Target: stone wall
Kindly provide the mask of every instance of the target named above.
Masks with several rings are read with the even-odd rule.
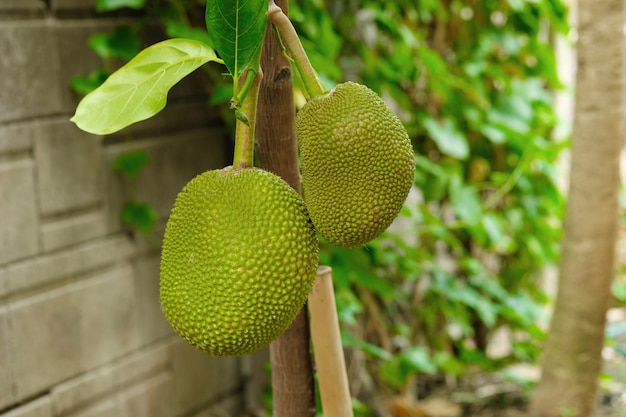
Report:
[[[120,222],[120,209],[129,196],[129,184],[111,169],[111,161],[122,151],[137,147],[148,150],[152,162],[137,178],[137,199],[151,203],[161,216],[156,237],[160,236],[176,194],[196,173],[227,164],[227,137],[218,120],[205,106],[206,98],[199,94],[198,81],[192,78],[174,89],[165,112],[130,129],[132,140],[125,134],[102,138],[86,134],[69,122],[79,98],[67,88],[71,77],[87,74],[101,63],[87,45],[87,38],[94,33],[112,29],[124,16],[100,16],[93,11],[95,0],[0,0],[0,417],[105,417],[236,416],[241,412],[244,394],[240,359],[214,358],[193,349],[175,335],[161,314],[158,297],[159,247],[124,228]]]

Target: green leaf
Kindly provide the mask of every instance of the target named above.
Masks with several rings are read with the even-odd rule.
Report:
[[[469,146],[465,137],[457,128],[451,119],[445,118],[441,123],[431,118],[426,118],[423,122],[424,127],[441,152],[455,158],[463,160],[469,155]]]
[[[480,132],[484,135],[491,141],[495,144],[501,144],[505,142],[507,138],[506,133],[501,129],[496,126],[484,123],[480,128]]]
[[[213,50],[201,42],[183,39],[169,39],[146,48],[128,63],[111,75],[103,85],[86,96],[79,104],[75,114],[71,119],[80,128],[90,133],[103,135],[116,132],[132,124],[152,117],[165,107],[168,91],[183,78],[208,61],[221,62]]]
[[[622,303],[626,303],[626,284],[621,284],[616,281],[612,285],[611,289],[613,297],[617,300]]]
[[[430,357],[427,351],[424,347],[418,346],[410,349],[404,352],[400,356],[401,360],[414,371],[419,372],[423,372],[432,374],[436,372],[437,368],[435,364]]]
[[[135,179],[138,175],[144,166],[150,163],[150,158],[147,152],[142,149],[136,149],[119,154],[112,163],[112,167],[114,171],[123,173],[128,179]]]
[[[345,270],[345,276],[348,280],[368,289],[385,300],[391,299],[395,292],[395,285],[377,274],[373,267],[373,262],[371,258],[371,254],[362,248],[347,249],[343,248],[337,248],[336,252],[342,258],[333,263],[336,273],[340,274]]]
[[[492,249],[497,252],[504,252],[512,248],[514,243],[507,232],[506,228],[506,224],[503,216],[492,213],[486,213],[481,220],[482,227],[483,227]]]
[[[410,376],[416,373],[422,373],[434,374],[437,370],[437,365],[433,362],[425,348],[418,346],[413,347],[390,360],[382,364],[380,368],[381,376],[387,383],[397,388],[401,388],[405,386]]]
[[[156,222],[158,215],[153,207],[149,203],[129,202],[124,205],[122,211],[122,215],[121,215],[123,223],[130,225],[142,233],[147,234],[151,232]]]
[[[387,362],[382,363],[379,369],[381,379],[389,385],[395,388],[400,389],[404,388],[407,382],[410,375],[410,371],[397,357],[392,360]]]
[[[385,360],[390,360],[393,358],[392,354],[380,347],[357,338],[350,334],[345,332],[341,332],[341,338],[343,346],[351,346],[360,349],[364,352],[374,357]]]
[[[444,372],[449,374],[460,375],[464,370],[464,366],[456,357],[449,353],[445,351],[439,351],[434,354],[433,361],[440,370]]]
[[[86,77],[74,77],[70,82],[70,87],[76,92],[82,95],[86,95],[97,88],[101,86],[106,80],[110,74],[104,69],[100,68],[93,71]]]
[[[122,8],[141,9],[145,4],[147,0],[96,0],[96,11],[101,12],[110,11]]]
[[[463,184],[461,179],[458,177],[453,177],[453,180],[450,185],[450,196],[453,209],[460,219],[470,226],[476,225],[481,220],[482,210],[482,204],[475,186]]]
[[[357,325],[357,315],[363,312],[363,307],[360,300],[358,298],[352,291],[346,288],[339,288],[336,292],[336,300],[338,316],[340,321],[349,325]]]
[[[90,37],[88,41],[89,46],[102,58],[107,59],[121,58],[125,61],[131,60],[134,56],[138,54],[141,48],[141,40],[136,32],[126,25],[122,25],[115,28],[112,34],[98,33]]]
[[[206,24],[209,35],[213,40],[215,48],[232,76],[237,80],[244,70],[249,67],[257,71],[267,20],[267,14],[268,4],[267,0],[207,0],[206,7]]]

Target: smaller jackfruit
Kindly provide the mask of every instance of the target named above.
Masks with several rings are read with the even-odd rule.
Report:
[[[288,184],[275,175],[257,168],[235,169],[229,167],[222,170],[208,171],[192,179],[178,195],[166,227],[161,257],[160,294],[162,308],[167,319],[177,333],[197,348],[211,354],[236,356],[251,353],[266,346],[289,326],[303,306],[311,289],[318,263],[318,241],[302,199]]]
[[[300,150],[304,197],[313,223],[322,236],[332,244],[344,247],[355,247],[374,239],[390,225],[399,212],[413,183],[415,162],[412,146],[406,130],[400,120],[378,95],[364,85],[348,82],[337,86],[327,94],[312,99],[297,113],[296,130]]]

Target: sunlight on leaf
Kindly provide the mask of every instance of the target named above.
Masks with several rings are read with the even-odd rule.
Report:
[[[143,50],[132,60],[110,76],[100,87],[84,97],[77,107],[75,115],[70,119],[80,128],[90,133],[103,135],[116,132],[132,124],[152,117],[165,107],[168,91],[183,78],[204,64],[210,61],[221,62],[213,50],[203,43],[186,39],[170,39],[151,46]]]

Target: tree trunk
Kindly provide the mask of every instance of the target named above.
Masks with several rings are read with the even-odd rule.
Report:
[[[300,193],[300,176],[295,129],[295,109],[293,97],[292,72],[290,64],[283,54],[271,24],[267,29],[261,62],[263,74],[257,112],[257,154],[259,166],[280,176]],[[313,371],[310,353],[309,325],[306,305],[289,329],[270,345],[270,358],[272,366],[273,408],[275,417],[311,417],[315,415],[315,403]],[[287,14],[288,0],[275,1]]]
[[[623,99],[623,48],[624,0],[608,0],[600,2],[579,1],[579,22],[578,59],[570,186],[564,234],[558,293],[555,308],[542,362],[542,377],[531,402],[530,415],[534,417],[591,417],[595,410],[598,377],[602,366],[601,351],[603,345],[606,314],[610,301],[610,290],[614,269],[614,258],[618,211],[619,159],[623,138],[622,132],[624,116]]]

